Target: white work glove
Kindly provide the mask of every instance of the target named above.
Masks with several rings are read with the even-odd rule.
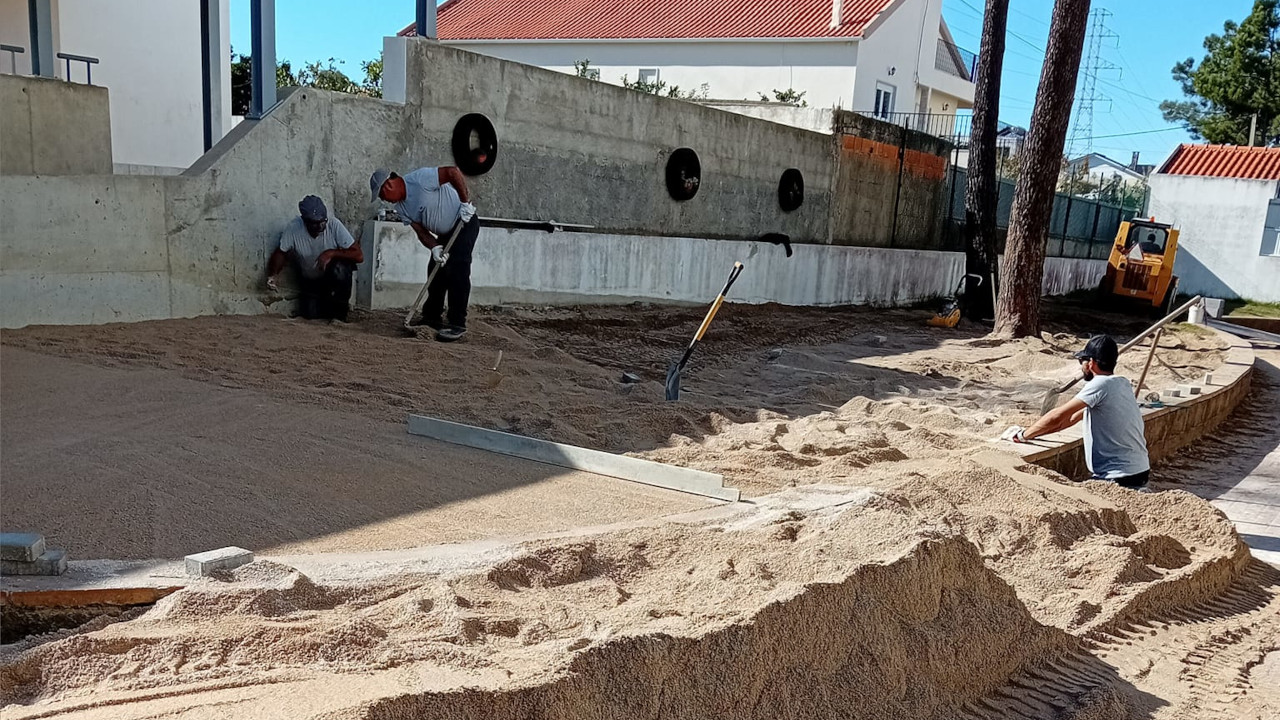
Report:
[[[466,223],[471,221],[476,215],[476,209],[474,205],[470,203],[462,203],[459,212],[459,217],[462,222]]]
[[[431,254],[432,260],[438,264],[443,264],[447,262],[449,255],[445,253],[443,245],[436,245],[431,250]]]
[[[1009,428],[1001,434],[1000,439],[1020,444],[1028,442],[1025,436],[1025,428],[1015,425]]]
[[[266,281],[267,288],[273,292],[279,292],[278,282],[278,278],[275,276],[269,276]]]

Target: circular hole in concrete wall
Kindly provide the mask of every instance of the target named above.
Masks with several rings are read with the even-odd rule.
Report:
[[[797,168],[789,168],[782,173],[778,188],[778,199],[781,209],[785,212],[791,212],[802,206],[804,199],[804,182],[802,173]]]
[[[701,167],[697,153],[689,148],[679,148],[671,153],[666,166],[666,183],[669,195],[676,201],[685,201],[694,197],[697,193],[701,183]]]
[[[454,129],[452,139],[452,150],[456,166],[465,174],[471,176],[483,175],[491,170],[496,160],[498,148],[498,139],[493,125],[487,117],[478,113],[471,113],[460,118]]]

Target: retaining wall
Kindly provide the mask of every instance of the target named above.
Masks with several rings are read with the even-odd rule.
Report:
[[[105,88],[66,82],[58,79],[0,74],[0,175],[58,175],[112,173],[111,125],[108,93]]]
[[[373,212],[368,193],[368,174],[377,166],[405,169],[453,162],[450,145],[454,125],[464,113],[483,112],[494,122],[501,142],[494,171],[471,182],[482,214],[593,224],[610,242],[607,259],[591,260],[589,267],[610,267],[610,275],[584,291],[618,297],[652,286],[616,275],[628,253],[647,255],[667,237],[674,245],[721,240],[749,241],[771,232],[788,234],[799,247],[838,245],[929,249],[938,236],[930,203],[943,192],[941,144],[924,136],[908,138],[907,156],[896,155],[901,130],[864,118],[866,135],[852,151],[836,150],[837,138],[416,40],[387,39],[388,89],[398,72],[403,104],[308,89],[282,93],[282,101],[261,120],[242,122],[181,176],[0,176],[0,295],[4,300],[0,327],[38,323],[93,323],[216,314],[250,314],[284,309],[263,283],[266,261],[301,197],[316,193],[355,232]],[[816,252],[771,270],[762,297],[839,298],[843,301],[894,302],[934,293],[938,283],[919,266],[888,275],[856,252],[844,266],[810,261],[829,256]],[[666,194],[664,175],[667,155],[678,147],[692,147],[701,155],[702,185],[695,199],[677,203]],[[777,185],[782,171],[794,167],[805,176],[805,203],[791,214],[778,208]],[[541,279],[558,288],[574,253],[564,249],[558,265],[543,265]],[[522,268],[506,289],[519,297],[542,291]],[[704,296],[698,281],[675,278],[667,297]],[[519,247],[491,261],[494,272],[522,257]],[[832,193],[856,193],[836,213]],[[895,196],[907,219],[891,220]],[[715,253],[704,253],[709,267],[724,260]],[[644,260],[641,268],[662,267],[664,260]],[[885,289],[889,280],[902,282],[902,289]],[[898,187],[899,167],[910,176]],[[594,259],[606,250],[592,243]]]
[[[1204,391],[1195,396],[1165,400],[1165,408],[1143,409],[1148,450],[1152,464],[1167,457],[1211,432],[1233,412],[1249,391],[1252,377],[1254,356],[1251,345],[1246,341],[1226,333],[1214,331],[1228,346],[1223,364],[1212,372],[1212,384],[1198,383]],[[1056,471],[1071,479],[1082,480],[1089,476],[1084,454],[1082,428],[1077,425],[1064,431],[1043,437],[1023,446],[1005,442],[1007,448],[1019,454],[1026,461]]]
[[[637,301],[705,303],[718,292],[735,260],[747,266],[731,292],[731,302],[826,306],[855,304],[898,305],[950,294],[963,271],[964,257],[961,253],[852,247],[798,245],[789,259],[781,246],[766,243],[693,238],[626,236],[590,233],[483,228],[475,248],[473,268],[473,299],[479,303],[623,303]],[[375,308],[401,308],[413,303],[425,279],[429,255],[409,229],[399,223],[369,222],[364,229],[366,259],[357,275],[357,305]]]

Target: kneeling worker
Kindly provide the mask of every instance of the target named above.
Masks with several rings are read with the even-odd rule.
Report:
[[[282,232],[278,249],[269,257],[267,286],[274,291],[278,291],[278,277],[290,255],[294,259],[300,278],[300,300],[298,315],[308,319],[326,319],[347,320],[355,266],[363,260],[362,249],[338,218],[328,218],[326,206],[319,197],[312,195],[304,198],[299,204],[300,216],[293,219]]]
[[[1118,360],[1118,349],[1114,340],[1105,334],[1091,337],[1084,349],[1074,354],[1080,362],[1086,384],[1076,397],[1043,416],[1027,429],[1011,428],[1006,434],[1007,438],[1019,443],[1068,428],[1083,419],[1084,425],[1083,437],[1086,463],[1093,479],[1113,481],[1122,486],[1137,489],[1146,488],[1150,467],[1144,432],[1144,422],[1131,383],[1127,379],[1113,375]]]
[[[381,199],[394,205],[403,222],[411,226],[423,246],[431,250],[428,273],[438,264],[444,265],[432,280],[422,311],[421,324],[435,329],[438,341],[450,342],[461,339],[466,331],[467,308],[471,287],[470,274],[473,250],[480,228],[463,174],[456,166],[420,168],[402,177],[386,169],[377,169],[370,178],[372,199]],[[459,222],[462,226],[448,254],[443,249]],[[442,321],[447,294],[448,302],[447,324]]]

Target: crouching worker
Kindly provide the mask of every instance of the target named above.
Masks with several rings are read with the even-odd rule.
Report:
[[[364,260],[361,248],[338,218],[329,218],[323,200],[311,194],[299,203],[299,215],[286,226],[281,235],[278,249],[269,257],[267,286],[278,293],[278,276],[291,256],[301,279],[298,315],[308,319],[326,319],[347,320],[355,266]]]
[[[1085,386],[1075,398],[1043,416],[1028,428],[1012,427],[1001,437],[1020,443],[1065,429],[1083,420],[1083,435],[1086,463],[1093,479],[1111,481],[1128,488],[1145,489],[1149,476],[1149,458],[1145,439],[1144,422],[1130,380],[1113,375],[1118,359],[1118,349],[1114,340],[1105,334],[1091,337],[1084,349],[1074,354],[1081,364]]]

